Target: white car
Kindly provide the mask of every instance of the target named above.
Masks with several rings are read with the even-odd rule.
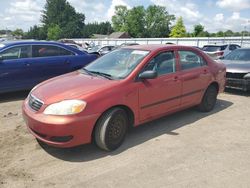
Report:
[[[212,59],[217,60],[215,59],[219,59],[227,55],[228,54],[232,51],[236,49],[241,48],[239,45],[233,44],[226,44],[222,45],[207,45],[203,46],[202,50],[209,55]]]
[[[64,44],[72,47],[77,49],[81,51],[87,52],[87,50],[79,45],[71,43],[64,43]]]

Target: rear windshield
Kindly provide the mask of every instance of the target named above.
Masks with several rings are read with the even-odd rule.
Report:
[[[202,49],[203,51],[214,52],[218,51],[222,51],[226,49],[227,45],[218,46],[214,45],[206,45],[208,46],[204,46]]]
[[[246,61],[250,61],[250,49],[238,49],[236,50],[235,50],[230,53],[227,56],[226,55],[224,59],[227,60],[231,60]]]

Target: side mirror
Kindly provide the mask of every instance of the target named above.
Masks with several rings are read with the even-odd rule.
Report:
[[[155,71],[146,71],[142,72],[140,75],[139,73],[139,78],[142,79],[155,79],[157,76],[157,72]]]

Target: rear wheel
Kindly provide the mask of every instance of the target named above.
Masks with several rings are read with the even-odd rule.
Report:
[[[98,147],[102,149],[107,151],[111,151],[116,149],[121,145],[125,138],[127,132],[128,126],[128,118],[126,113],[123,109],[119,108],[113,108],[102,115],[102,116],[98,121],[96,125],[95,132],[95,141]]]
[[[207,89],[203,97],[201,102],[198,107],[199,110],[203,112],[210,112],[214,107],[216,103],[217,99],[218,92],[216,87],[214,85],[210,85]]]

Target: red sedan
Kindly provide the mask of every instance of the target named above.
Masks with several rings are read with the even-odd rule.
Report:
[[[122,144],[129,126],[137,126],[141,124],[171,113],[179,111],[196,105],[202,111],[207,112],[212,110],[215,105],[218,93],[223,91],[225,86],[225,81],[226,69],[224,65],[214,61],[201,51],[195,48],[186,46],[148,45],[139,45],[122,48],[114,51],[98,59],[81,70],[51,79],[40,84],[33,89],[23,104],[23,116],[28,126],[29,131],[39,140],[53,146],[60,147],[71,147],[83,144],[89,143],[93,141],[101,148],[108,151],[116,149]]]

